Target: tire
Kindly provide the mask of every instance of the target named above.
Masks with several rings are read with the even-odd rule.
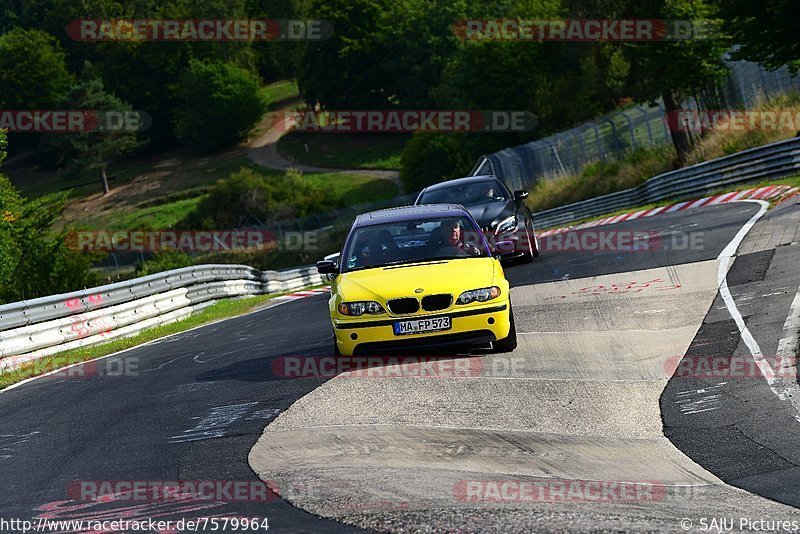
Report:
[[[533,261],[533,258],[539,256],[538,247],[534,246],[535,240],[532,244],[529,228],[527,224],[525,230],[528,247],[527,252],[523,252],[523,254],[521,257],[521,263],[529,263]]]
[[[536,236],[536,232],[531,219],[530,224],[527,228],[532,229],[533,237],[532,245],[531,249],[531,257],[534,258],[539,257],[540,254],[538,238]]]
[[[513,310],[510,310],[510,329],[507,337],[492,343],[492,348],[494,353],[506,353],[511,352],[517,348],[517,338],[514,319]]]

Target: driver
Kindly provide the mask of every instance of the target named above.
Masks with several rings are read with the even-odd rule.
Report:
[[[464,240],[464,234],[463,223],[459,218],[455,220],[443,221],[438,229],[437,233],[439,249],[439,253],[452,254],[454,248],[472,255],[476,255],[480,254],[478,247],[473,244]]]

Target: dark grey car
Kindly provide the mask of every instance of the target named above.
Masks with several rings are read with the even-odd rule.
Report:
[[[528,195],[526,191],[510,191],[504,183],[494,176],[473,176],[443,182],[432,185],[422,190],[416,199],[415,204],[457,203],[463,205],[482,228],[491,244],[500,241],[514,241],[515,250],[503,258],[520,258],[525,261],[529,261],[540,254],[531,212],[524,202]]]

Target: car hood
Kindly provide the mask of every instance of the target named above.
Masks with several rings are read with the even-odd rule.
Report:
[[[499,202],[484,204],[468,207],[467,209],[476,221],[482,228],[490,226],[505,218],[512,216],[515,212],[513,203]]]
[[[346,301],[373,300],[384,303],[389,299],[412,296],[420,297],[431,294],[444,293],[452,293],[455,300],[462,291],[497,285],[498,274],[495,269],[496,261],[492,258],[465,258],[459,259],[375,268],[341,274],[338,281],[338,295]],[[414,293],[421,288],[422,292]]]

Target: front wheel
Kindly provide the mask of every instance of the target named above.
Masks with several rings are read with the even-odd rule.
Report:
[[[513,310],[510,310],[510,328],[508,336],[502,339],[493,342],[492,347],[494,353],[504,353],[511,352],[517,348],[517,338]]]
[[[538,257],[539,253],[538,248],[538,244],[535,238],[532,241],[529,227],[526,223],[525,230],[526,237],[527,243],[527,251],[524,251],[521,259],[522,263],[527,263],[532,262],[534,257]]]

